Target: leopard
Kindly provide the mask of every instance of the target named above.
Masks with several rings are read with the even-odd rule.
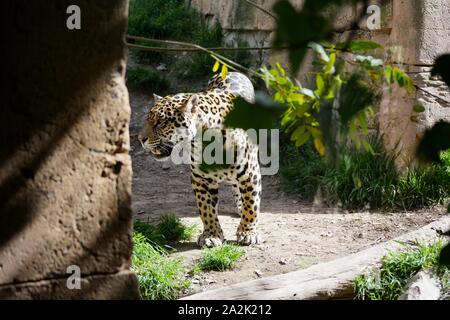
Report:
[[[226,117],[234,107],[235,99],[239,97],[250,103],[255,102],[255,94],[253,85],[250,79],[242,73],[236,72],[229,72],[225,77],[218,73],[209,80],[206,90],[192,93],[180,93],[168,95],[163,97],[154,94],[153,103],[148,109],[143,128],[138,138],[142,146],[155,160],[164,161],[170,157],[176,145],[182,143],[192,143],[200,131],[207,129],[220,131],[224,138],[224,148],[233,150],[235,156],[238,149],[240,154],[239,161],[211,170],[206,170],[201,164],[194,162],[194,155],[192,149],[190,155],[191,183],[199,213],[203,226],[203,231],[198,238],[197,242],[200,247],[215,247],[220,246],[225,243],[224,232],[219,222],[218,207],[219,200],[218,195],[219,185],[224,183],[231,186],[236,207],[236,211],[241,218],[236,232],[236,243],[246,246],[261,243],[261,238],[257,231],[257,225],[259,216],[262,190],[260,165],[258,159],[258,143],[247,132],[239,128],[229,128],[224,126],[224,121]]]

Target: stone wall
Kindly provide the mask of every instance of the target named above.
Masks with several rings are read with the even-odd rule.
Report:
[[[390,63],[397,63],[411,75],[415,84],[450,102],[448,90],[442,82],[430,78],[430,70],[435,58],[443,53],[450,52],[450,2],[446,0],[371,0],[368,5],[377,4],[381,9],[381,27],[376,30],[368,30],[366,20],[362,20],[356,33],[356,37],[375,41],[385,45],[386,51],[383,56]],[[381,131],[384,135],[386,145],[390,150],[397,146],[401,151],[399,166],[408,165],[413,157],[416,145],[424,129],[431,126],[440,119],[450,120],[450,105],[420,90],[413,94],[408,94],[402,89],[394,88],[392,93],[386,92],[379,109],[379,123]],[[242,0],[218,0],[214,1],[204,0],[189,0],[190,3],[200,9],[209,20],[219,19],[228,41],[240,38],[246,41],[252,46],[270,45],[274,32],[275,25],[273,19],[260,10]],[[347,39],[350,32],[351,23],[365,9],[361,5],[344,7],[335,17],[336,39],[341,40]],[[263,55],[265,61],[279,60],[287,66],[286,52],[275,53],[267,51]],[[306,74],[310,60],[306,58],[301,72],[297,78],[304,83],[309,83]],[[277,0],[254,0],[269,11]],[[416,103],[425,106],[425,112],[421,114],[414,114],[411,109]],[[304,0],[290,0],[297,7],[301,7]]]
[[[412,94],[407,94],[404,90],[396,89],[390,94],[386,94],[380,108],[380,129],[385,135],[385,141],[388,147],[392,148],[397,144],[401,151],[400,165],[407,165],[411,163],[414,157],[416,147],[425,129],[430,127],[437,121],[444,119],[450,122],[450,104],[444,101],[450,101],[450,92],[443,82],[431,78],[430,71],[436,57],[442,54],[450,52],[450,2],[446,0],[417,0],[413,1],[399,0],[393,0],[393,21],[389,39],[386,45],[392,48],[396,48],[395,53],[391,58],[391,63],[400,63],[414,81],[414,83],[432,94],[419,90]],[[417,104],[425,106],[425,113],[417,114],[412,111],[412,107]]]
[[[1,5],[3,32],[2,100],[0,116],[0,299],[105,298],[139,298],[136,276],[129,270],[132,244],[131,233],[131,161],[128,154],[129,146],[128,126],[130,115],[128,95],[124,82],[126,49],[123,41],[127,25],[127,0],[48,0],[44,1],[6,0]],[[67,7],[74,4],[81,8],[81,30],[66,29]],[[68,289],[68,266],[80,267],[81,289]]]

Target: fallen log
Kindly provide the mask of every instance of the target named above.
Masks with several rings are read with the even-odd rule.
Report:
[[[362,273],[369,268],[380,266],[382,257],[390,251],[397,251],[404,248],[404,243],[419,241],[423,243],[431,243],[437,241],[442,233],[450,228],[450,216],[447,215],[417,230],[405,234],[397,238],[353,254],[325,263],[315,265],[305,269],[288,273],[230,285],[226,287],[202,292],[182,298],[184,300],[266,300],[289,299],[342,299],[354,297],[353,281],[357,275]]]

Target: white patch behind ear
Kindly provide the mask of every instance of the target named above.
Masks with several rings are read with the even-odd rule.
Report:
[[[184,107],[184,109],[186,112],[191,113],[195,112],[195,108],[198,102],[198,97],[196,94],[192,94],[190,98],[188,100]]]
[[[162,97],[158,95],[154,94],[153,93],[154,102],[155,104],[158,100],[162,99]]]

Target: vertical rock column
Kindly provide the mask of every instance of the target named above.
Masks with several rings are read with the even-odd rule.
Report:
[[[130,114],[128,95],[124,82],[126,51],[124,41],[127,25],[128,0],[77,0],[73,1],[57,0],[36,1],[20,0],[6,0],[1,3],[3,37],[1,82],[0,133],[0,299],[107,298],[139,298],[136,276],[130,270],[131,240],[131,161],[128,154],[129,146],[128,126]],[[66,8],[75,4],[81,9],[81,29],[69,30],[66,25],[69,15]],[[78,287],[76,277],[78,270],[82,276]]]
[[[416,85],[425,90],[418,90],[413,94],[408,94],[402,89],[396,88],[390,93],[386,93],[380,109],[380,130],[384,134],[386,146],[391,149],[398,147],[400,151],[399,166],[403,167],[410,164],[415,154],[416,147],[426,128],[430,127],[436,122],[442,119],[450,120],[450,105],[445,101],[450,101],[450,95],[447,88],[443,82],[431,78],[430,71],[435,60],[439,55],[450,52],[450,3],[446,0],[419,0],[413,1],[393,0],[393,17],[392,30],[388,45],[394,49],[391,63],[398,63],[410,76]],[[422,105],[425,109],[424,113],[416,113],[412,110],[414,105]]]

